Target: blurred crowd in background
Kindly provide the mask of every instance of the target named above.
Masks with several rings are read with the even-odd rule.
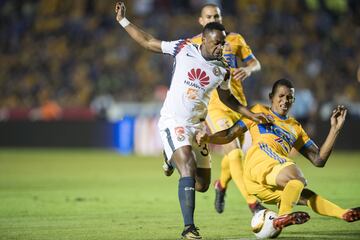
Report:
[[[170,82],[173,61],[171,57],[151,53],[141,48],[132,40],[115,20],[114,1],[84,0],[0,0],[0,110],[0,118],[7,119],[3,116],[5,110],[30,109],[33,119],[41,118],[49,120],[58,118],[63,109],[94,109],[98,116],[102,115],[105,108],[114,103],[129,102],[161,102],[164,98]],[[201,32],[201,26],[197,23],[202,5],[209,2],[218,4],[222,10],[224,24],[228,31],[241,33],[262,65],[262,70],[245,81],[245,91],[250,103],[265,101],[270,87],[275,80],[286,77],[293,81],[297,89],[297,98],[293,113],[300,118],[321,112],[320,107],[332,103],[344,103],[354,105],[352,113],[358,111],[360,119],[360,83],[357,77],[360,73],[360,0],[237,0],[215,1],[193,0],[132,0],[126,2],[128,19],[163,41],[191,37]]]

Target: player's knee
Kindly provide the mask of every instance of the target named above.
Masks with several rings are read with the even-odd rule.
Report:
[[[202,178],[198,176],[197,175],[195,187],[196,191],[201,192],[205,192],[209,189],[210,183],[210,176],[202,177]]]
[[[197,181],[195,187],[196,191],[201,192],[205,192],[209,189],[209,185],[211,184],[205,183],[199,183]]]
[[[301,176],[295,175],[289,175],[285,176],[278,177],[276,181],[278,186],[285,187],[290,181],[295,180],[300,181],[305,187],[307,184],[307,182],[305,178]]]
[[[300,181],[305,187],[307,184],[307,182],[305,178],[300,176],[292,176],[294,177],[290,177],[287,181],[287,183],[293,180],[295,180]]]
[[[297,180],[303,183],[305,187],[307,184],[307,182],[302,173],[301,170],[296,167],[292,167],[288,173],[287,175],[288,179],[288,181],[293,180]]]
[[[293,179],[291,180],[297,180],[303,183],[304,186],[308,185],[307,184],[307,182],[305,178],[301,176],[297,176]]]
[[[288,182],[293,180],[297,180],[303,183],[304,186],[308,185],[307,184],[307,182],[302,173],[300,169],[299,169],[294,165],[290,165],[282,170],[278,176],[276,182],[277,180],[278,185],[281,186],[285,187],[285,186]]]

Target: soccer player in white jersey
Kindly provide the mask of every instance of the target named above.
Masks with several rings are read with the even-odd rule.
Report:
[[[173,74],[170,87],[160,114],[159,127],[161,137],[164,147],[166,157],[174,163],[180,175],[178,193],[179,200],[185,226],[181,236],[186,239],[198,239],[202,238],[194,224],[195,190],[204,192],[208,189],[210,182],[210,158],[208,146],[204,144],[200,146],[195,142],[195,131],[202,131],[204,127],[203,123],[207,114],[207,108],[211,91],[216,89],[221,100],[232,109],[255,121],[270,121],[263,113],[253,113],[239,103],[231,93],[228,86],[229,70],[222,58],[222,52],[226,35],[224,27],[219,23],[210,23],[204,27],[202,45],[196,45],[187,40],[180,40],[168,42],[159,40],[148,34],[129,22],[125,17],[125,4],[117,3],[115,9],[116,19],[132,38],[143,47],[152,51],[172,55],[175,59]]]

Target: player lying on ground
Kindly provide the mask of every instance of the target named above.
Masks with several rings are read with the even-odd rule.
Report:
[[[205,128],[203,123],[206,117],[208,104],[211,92],[216,89],[222,101],[232,109],[256,121],[262,120],[268,121],[263,113],[254,114],[238,102],[229,89],[228,83],[229,71],[225,62],[221,57],[226,35],[224,27],[219,23],[211,23],[205,26],[203,32],[203,40],[201,45],[195,45],[186,40],[180,40],[169,42],[156,39],[129,22],[125,17],[125,6],[122,2],[115,5],[116,19],[119,23],[133,39],[143,47],[152,51],[172,55],[176,60],[171,81],[171,85],[160,113],[159,126],[160,134],[164,147],[166,157],[174,162],[180,175],[178,190],[178,196],[185,226],[181,236],[187,239],[202,239],[194,224],[195,190],[204,192],[208,189],[210,182],[210,157],[208,148],[206,144],[200,146],[194,141],[195,131]]]
[[[250,131],[253,142],[246,155],[244,166],[244,180],[247,190],[263,202],[270,204],[277,204],[279,208],[278,217],[273,223],[275,228],[280,229],[293,224],[302,224],[309,220],[309,215],[305,212],[292,212],[293,204],[306,205],[320,215],[336,217],[349,222],[357,221],[360,217],[360,208],[344,209],[327,200],[305,187],[307,183],[301,170],[288,155],[293,147],[317,167],[324,167],[330,155],[337,137],[344,124],[347,110],[344,106],[337,106],[333,111],[330,119],[331,125],[329,132],[323,144],[320,148],[310,139],[301,126],[294,118],[287,116],[294,101],[294,87],[288,79],[280,79],[274,83],[272,91],[269,95],[271,103],[271,108],[258,104],[252,108],[252,112],[261,112],[268,114],[274,118],[274,122],[265,124],[259,123],[243,118],[227,129],[211,135],[204,133],[198,133],[196,137],[199,144],[209,143],[220,144],[225,144],[242,135],[246,131]]]

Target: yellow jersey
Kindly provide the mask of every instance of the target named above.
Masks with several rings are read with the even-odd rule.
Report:
[[[236,123],[245,128],[250,132],[252,139],[252,144],[251,148],[260,148],[261,150],[266,152],[275,158],[279,155],[287,156],[293,147],[300,152],[302,148],[307,147],[315,143],[311,140],[298,121],[292,117],[282,116],[272,111],[270,108],[260,104],[257,104],[250,109],[255,113],[263,113],[271,116],[275,119],[273,123],[257,123],[247,118],[243,117]],[[276,159],[281,163],[283,159]]]
[[[255,58],[250,47],[246,43],[244,39],[240,34],[236,33],[228,33],[226,37],[223,52],[223,56],[227,62],[232,72],[234,68],[238,68],[238,64],[237,59],[241,59],[242,62],[246,62],[250,60]],[[245,95],[243,91],[243,87],[241,81],[235,80],[231,78],[230,81],[230,89],[233,95],[237,98],[239,102],[245,106],[247,106],[247,103]],[[209,106],[209,110],[214,106],[219,106],[219,104],[229,110],[221,101],[218,96],[217,91],[213,91],[210,99]],[[202,42],[202,34],[198,35],[189,40],[194,43],[200,45]]]

